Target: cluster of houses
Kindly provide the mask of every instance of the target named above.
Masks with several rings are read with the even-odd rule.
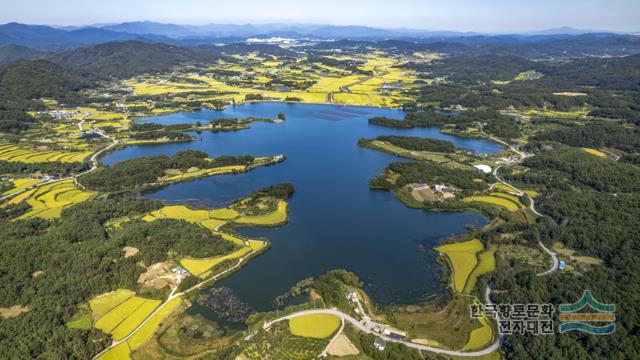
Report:
[[[396,329],[391,328],[383,324],[371,322],[371,319],[367,315],[363,313],[364,311],[361,306],[356,289],[351,287],[347,292],[346,296],[350,304],[352,304],[357,315],[362,317],[362,322],[365,326],[374,325],[370,328],[374,333],[380,335],[375,337],[374,342],[374,347],[380,351],[384,351],[386,344],[385,338],[396,340],[405,340],[407,335],[406,333]]]
[[[455,198],[455,193],[457,189],[451,185],[437,184],[433,186],[433,190],[441,195],[444,200],[449,200]],[[430,186],[426,184],[415,184],[411,186],[415,190],[426,190],[430,189]]]
[[[72,117],[77,115],[80,116],[85,116],[90,114],[87,112],[79,112],[75,110],[52,110],[50,111],[41,111],[36,114],[41,115],[47,115],[53,117],[54,119],[61,120],[68,119]]]
[[[406,333],[395,329],[392,329],[379,325],[373,327],[373,332],[386,336],[384,337],[390,338],[396,340],[406,340]],[[377,336],[374,340],[374,347],[380,351],[384,351],[386,344],[386,340],[382,337]]]
[[[351,288],[347,293],[347,298],[350,303],[354,306],[354,310],[357,315],[359,316],[363,316],[362,312],[359,305],[359,300],[357,296],[357,291],[353,288]]]

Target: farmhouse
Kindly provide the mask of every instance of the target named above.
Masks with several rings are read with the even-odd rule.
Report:
[[[385,82],[380,85],[381,89],[396,89],[402,86],[400,82]]]
[[[406,333],[398,330],[385,328],[384,333],[383,331],[384,335],[397,340],[402,340],[406,338]]]
[[[171,271],[178,277],[179,281],[185,278],[189,275],[188,271],[181,267],[174,267]]]
[[[374,341],[374,347],[380,351],[384,351],[386,344],[386,343],[382,338],[376,337]]]
[[[435,191],[442,193],[451,193],[455,191],[455,188],[451,186],[441,185],[435,185],[434,187]]]
[[[429,188],[430,187],[426,184],[416,184],[412,185],[413,189],[418,190],[424,190]]]

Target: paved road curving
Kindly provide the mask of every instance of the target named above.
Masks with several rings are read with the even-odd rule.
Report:
[[[358,329],[368,334],[372,334],[372,333],[388,342],[400,343],[410,348],[418,350],[442,354],[451,356],[472,357],[487,355],[497,350],[500,346],[500,339],[496,340],[488,347],[482,350],[465,352],[445,349],[424,345],[418,344],[411,342],[392,338],[381,334],[375,333],[372,329],[371,325],[365,325],[349,315],[342,312],[336,309],[317,309],[313,310],[307,310],[294,313],[271,321],[264,324],[263,328],[266,330],[275,324],[283,321],[303,316],[314,314],[327,314],[337,316],[353,325]]]
[[[535,208],[535,200],[528,194],[502,179],[498,175],[499,166],[497,166],[493,172],[494,177],[501,183],[511,188],[517,192],[518,196],[526,196],[530,202],[529,208],[536,216],[540,217],[544,216]],[[544,276],[552,274],[559,269],[559,261],[557,257],[557,254],[550,250],[539,240],[539,245],[543,250],[546,253],[552,258],[552,265],[550,269],[541,273],[538,273],[537,276]],[[501,140],[491,136],[483,132],[483,133],[492,140],[508,147],[512,151],[516,153],[521,158],[517,161],[518,163],[533,155],[528,155],[516,149],[509,144]]]

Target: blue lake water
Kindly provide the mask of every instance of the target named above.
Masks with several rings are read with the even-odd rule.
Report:
[[[293,182],[296,191],[290,202],[289,223],[279,228],[240,228],[243,235],[268,238],[272,243],[271,249],[263,255],[253,259],[243,268],[217,285],[232,287],[239,297],[258,310],[270,310],[274,298],[302,279],[319,275],[329,269],[346,268],[358,274],[376,300],[384,304],[415,302],[442,289],[432,248],[447,236],[464,232],[468,225],[483,226],[487,220],[477,213],[443,213],[409,209],[399,202],[391,192],[370,189],[367,182],[392,162],[405,160],[386,154],[357,147],[358,138],[392,134],[427,137],[450,140],[458,146],[484,153],[500,152],[501,147],[493,142],[477,139],[464,139],[442,134],[435,128],[398,130],[369,125],[367,120],[375,115],[401,119],[404,114],[401,110],[373,108],[273,103],[259,103],[235,106],[219,112],[205,110],[144,119],[165,124],[209,121],[227,117],[276,117],[279,112],[285,113],[288,119],[282,124],[254,123],[251,129],[235,132],[194,134],[198,139],[190,143],[132,146],[108,155],[103,161],[107,164],[138,157],[161,154],[171,155],[181,150],[192,149],[205,151],[211,156],[248,154],[256,156],[284,154],[288,160],[275,166],[260,168],[246,174],[218,176],[169,186],[146,196],[171,202],[198,201],[211,206],[223,206],[264,186],[285,182]]]

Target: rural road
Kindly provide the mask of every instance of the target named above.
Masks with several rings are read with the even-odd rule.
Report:
[[[469,357],[475,357],[489,354],[497,350],[500,345],[500,339],[497,340],[488,347],[481,350],[469,352],[450,350],[425,345],[417,344],[412,342],[396,339],[374,332],[371,325],[368,326],[363,324],[351,316],[336,309],[317,309],[315,310],[307,310],[294,313],[271,321],[264,324],[263,328],[267,330],[272,326],[277,323],[287,320],[303,316],[315,314],[324,314],[333,315],[341,318],[342,321],[346,321],[350,323],[358,329],[368,334],[374,333],[379,337],[389,342],[399,343],[414,349],[452,356]]]
[[[501,166],[497,166],[493,171],[494,177],[501,183],[514,190],[520,196],[526,196],[530,202],[529,208],[536,216],[540,217],[544,216],[535,208],[535,199],[528,194],[502,179],[498,175],[498,171]],[[540,240],[539,245],[545,253],[547,253],[552,259],[552,265],[550,269],[541,273],[538,273],[537,276],[543,276],[551,274],[559,269],[559,261],[556,254],[545,246]],[[528,155],[516,149],[509,144],[501,140],[482,132],[487,137],[494,141],[504,145],[517,154],[521,158],[515,163],[519,163],[527,158],[534,155]]]

